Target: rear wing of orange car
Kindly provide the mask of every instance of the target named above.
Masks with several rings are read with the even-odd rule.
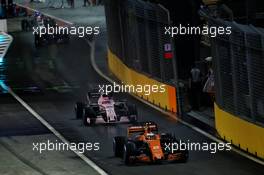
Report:
[[[148,127],[152,132],[156,132],[158,131],[158,127],[156,123],[154,122],[141,122],[139,123],[138,123],[134,125],[128,127],[127,131],[127,135],[129,136],[134,133],[144,133],[146,127]]]

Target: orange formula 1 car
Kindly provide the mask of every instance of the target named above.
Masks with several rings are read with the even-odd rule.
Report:
[[[124,161],[127,165],[137,162],[152,163],[165,161],[172,162],[186,162],[188,159],[188,150],[182,150],[172,149],[171,145],[179,143],[175,138],[175,137],[170,134],[164,133],[158,135],[158,128],[156,123],[152,122],[144,122],[128,127],[128,137],[120,136],[114,137],[113,142],[113,150],[116,157],[122,157]]]

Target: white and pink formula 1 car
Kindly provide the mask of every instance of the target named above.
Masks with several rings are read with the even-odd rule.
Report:
[[[82,119],[85,126],[95,125],[94,124],[100,121],[104,123],[108,123],[129,122],[136,122],[138,118],[136,105],[129,105],[126,101],[115,101],[112,95],[102,94],[94,92],[88,92],[87,97],[87,102],[83,103],[84,102],[77,102],[75,106],[75,111],[77,120],[78,119]]]

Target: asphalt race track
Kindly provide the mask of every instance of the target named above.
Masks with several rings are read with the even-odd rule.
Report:
[[[93,69],[90,62],[90,46],[82,39],[72,37],[69,44],[55,44],[38,48],[34,48],[33,37],[31,33],[16,32],[12,34],[14,38],[13,43],[6,57],[7,67],[5,71],[10,86],[14,88],[18,95],[67,139],[71,142],[100,142],[100,151],[87,151],[85,154],[108,173],[116,175],[132,175],[139,174],[150,175],[170,174],[193,175],[207,174],[214,175],[227,175],[231,174],[236,175],[263,175],[264,171],[262,166],[239,155],[233,152],[217,152],[215,155],[208,152],[191,151],[189,161],[184,163],[149,165],[144,165],[140,164],[132,166],[125,166],[121,159],[113,157],[112,146],[112,137],[119,135],[126,135],[126,129],[129,124],[119,124],[109,125],[101,124],[91,127],[85,127],[80,120],[76,120],[73,108],[76,101],[83,100],[86,92],[91,85],[108,84],[105,80],[98,75]],[[146,121],[151,120],[158,123],[160,132],[172,132],[181,140],[193,142],[211,142],[209,139],[189,128],[167,117],[148,106],[138,101],[126,94],[116,94],[115,98],[125,99],[137,105],[139,113],[139,121]],[[1,94],[0,104],[7,106],[11,104],[17,106],[9,112],[11,116],[14,112],[18,117],[7,117],[5,121],[0,123],[0,136],[24,135],[29,134],[45,134],[49,133],[46,129],[33,118],[30,114],[24,115],[19,104],[9,94]]]

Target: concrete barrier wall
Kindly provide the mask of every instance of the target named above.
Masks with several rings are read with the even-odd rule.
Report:
[[[126,66],[116,55],[111,52],[111,50],[108,50],[108,64],[111,71],[119,80],[125,84],[130,85],[143,85],[141,86],[148,85],[157,85],[159,86],[164,85],[165,89],[167,89],[163,92],[152,93],[149,95],[144,94],[144,92],[140,93],[136,93],[136,95],[155,105],[172,112],[177,112],[176,91],[175,87],[165,84],[151,78],[132,69]]]
[[[217,104],[215,104],[215,116],[216,128],[221,137],[225,140],[232,143],[234,145],[239,147],[243,150],[248,151],[248,152],[257,156],[264,159],[264,128],[262,127],[246,121],[229,113],[224,111],[217,106]]]

